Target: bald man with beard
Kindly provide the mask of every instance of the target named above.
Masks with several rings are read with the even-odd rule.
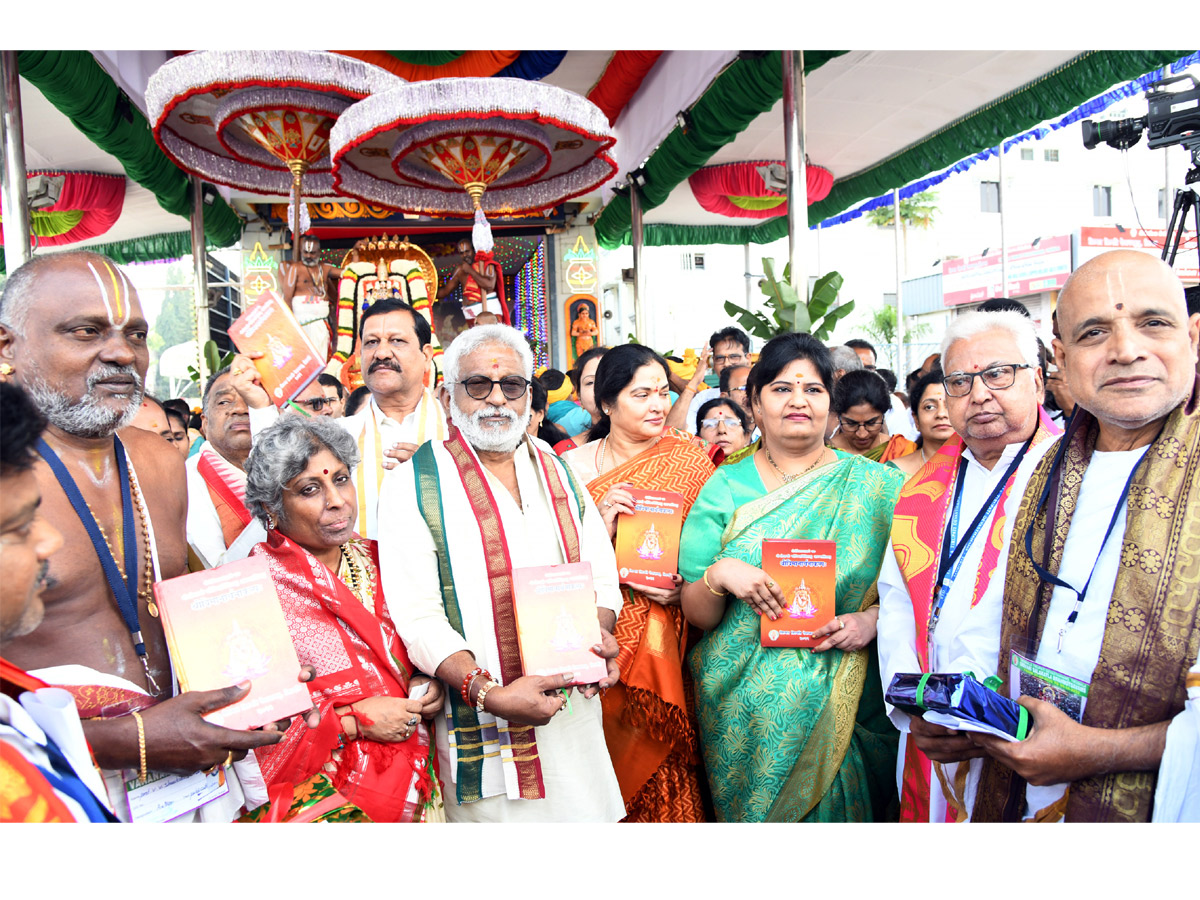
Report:
[[[1057,309],[1060,337],[1053,340],[1055,359],[1078,405],[1066,433],[1033,472],[1014,526],[1004,588],[999,673],[1002,692],[1019,698],[1034,722],[1028,738],[1014,744],[977,733],[970,738],[988,753],[972,817],[976,821],[1144,821],[1181,814],[1176,781],[1187,783],[1189,773],[1168,770],[1165,751],[1186,725],[1189,673],[1200,654],[1200,383],[1195,368],[1200,339],[1200,314],[1188,315],[1181,283],[1166,264],[1144,253],[1123,250],[1102,254],[1079,268],[1063,288]]]
[[[149,359],[147,326],[136,291],[112,259],[86,251],[40,256],[11,273],[0,301],[0,361],[7,376],[25,388],[48,421],[36,469],[45,518],[62,533],[69,551],[58,554],[49,561],[43,625],[36,632],[5,643],[5,657],[49,683],[68,689],[76,698],[89,744],[104,774],[110,801],[119,818],[130,819],[132,805],[126,783],[146,769],[192,780],[208,800],[202,808],[178,808],[180,816],[230,821],[245,801],[239,777],[221,778],[217,770],[250,749],[278,741],[280,734],[231,730],[208,724],[201,715],[242,698],[249,685],[174,696],[168,651],[151,592],[153,582],[183,574],[186,564],[186,491],[182,456],[157,435],[129,426],[139,411]],[[244,777],[258,776],[251,760]]]

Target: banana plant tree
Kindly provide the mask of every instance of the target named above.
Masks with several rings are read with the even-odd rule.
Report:
[[[231,363],[236,353],[231,351],[222,355],[214,341],[210,340],[203,345],[203,351],[209,373],[217,372]],[[188,372],[191,380],[196,383],[201,383],[201,373],[195,366],[188,366]]]
[[[766,340],[785,333],[806,332],[823,341],[827,340],[840,320],[846,317],[854,308],[854,300],[837,305],[838,296],[844,280],[836,270],[818,278],[813,287],[811,296],[802,300],[800,293],[791,281],[790,264],[784,268],[782,278],[775,278],[773,259],[763,257],[762,261],[765,277],[759,284],[771,313],[770,317],[759,311],[747,309],[727,300],[724,306],[726,313],[737,320],[746,332]]]

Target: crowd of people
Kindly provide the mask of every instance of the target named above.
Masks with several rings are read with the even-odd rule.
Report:
[[[149,331],[135,289],[113,261],[88,251],[39,256],[11,273],[0,299],[0,576],[3,580],[0,819],[15,821],[141,821],[167,803],[170,821],[589,822],[1200,821],[1200,313],[1188,311],[1181,283],[1166,265],[1138,251],[1112,251],[1079,267],[1059,295],[1049,349],[1019,302],[998,301],[953,319],[934,353],[900,385],[863,339],[829,347],[807,334],[779,334],[753,354],[749,336],[732,326],[714,332],[692,372],[641,344],[587,348],[568,372],[535,367],[527,338],[506,324],[436,322],[444,347],[441,384],[430,386],[431,325],[404,302],[381,299],[360,314],[361,392],[324,375],[279,409],[261,385],[260,360],[239,355],[204,383],[200,413],[144,395]],[[222,728],[204,717],[255,690],[250,680],[209,691],[180,691],[153,593],[156,582],[250,558],[267,564],[313,705],[306,712],[253,730]],[[590,563],[603,678],[524,673],[514,608],[514,569]],[[788,597],[764,567],[764,539],[828,540],[837,546],[834,609],[808,649],[763,646],[761,620],[788,616]],[[1029,723],[1021,741],[937,723],[884,697],[897,674],[967,673],[1020,704]],[[635,511],[634,489],[682,496],[678,568],[668,588],[626,583],[613,551],[620,520]]]

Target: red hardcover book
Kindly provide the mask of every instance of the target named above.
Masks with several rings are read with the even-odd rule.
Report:
[[[572,685],[597,683],[607,675],[606,661],[592,652],[591,647],[602,643],[590,562],[553,566],[517,568],[513,570],[513,598],[524,675],[546,676],[573,673]]]
[[[174,667],[182,690],[204,691],[222,688],[250,680],[251,691],[239,702],[204,715],[211,723],[233,729],[254,728],[310,709],[312,704],[307,686],[299,681],[300,665],[265,559],[249,558],[220,567],[166,580],[153,585],[154,597],[159,608]]]
[[[669,588],[675,585],[671,577],[678,572],[679,540],[683,521],[682,510],[686,498],[676,492],[630,489],[636,511],[632,514],[622,514],[618,518],[615,552],[620,581],[624,584]]]
[[[275,293],[268,291],[262,293],[229,328],[228,335],[242,354],[263,353],[262,357],[254,360],[265,390],[278,408],[296,396],[325,369],[325,365],[292,312]]]
[[[824,540],[785,539],[768,539],[763,541],[762,568],[781,588],[784,598],[784,615],[775,621],[764,615],[760,617],[761,644],[765,647],[811,647],[821,642],[813,638],[813,633],[833,618],[836,606],[836,542]]]

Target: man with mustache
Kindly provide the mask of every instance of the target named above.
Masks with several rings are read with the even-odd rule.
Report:
[[[454,426],[447,441],[428,441],[386,481],[379,509],[381,574],[392,617],[414,663],[447,684],[446,715],[438,718],[436,741],[449,821],[618,821],[626,812],[606,746],[597,691],[617,683],[617,644],[611,633],[622,605],[613,551],[603,519],[568,467],[546,444],[526,435],[531,409],[532,354],[522,333],[503,325],[477,326],[458,337],[445,354],[445,378]],[[566,716],[568,676],[523,675],[515,628],[512,569],[589,562],[602,641],[590,649],[608,661],[606,677],[577,693]]]
[[[998,690],[1020,701],[1033,719],[1028,739],[1013,744],[981,734],[970,738],[987,753],[972,821],[1140,821],[1200,818],[1196,795],[1195,726],[1185,709],[1200,649],[1200,407],[1200,383],[1195,368],[1200,339],[1200,314],[1188,315],[1181,282],[1167,264],[1137,250],[1108,251],[1079,267],[1063,286],[1057,309],[1059,335],[1053,342],[1056,362],[1078,404],[1065,434],[1034,470],[1014,524],[1003,589]],[[1192,744],[1183,754],[1172,743],[1181,739]]]
[[[386,471],[409,458],[425,440],[446,438],[447,428],[444,410],[423,383],[432,352],[430,324],[406,303],[394,300],[380,300],[372,304],[360,317],[359,330],[363,377],[372,397],[357,414],[335,420],[357,440],[361,460],[352,473],[359,499],[356,533],[371,540],[379,537],[377,513],[380,488]],[[275,422],[279,414],[260,382],[254,362],[245,356],[236,356],[230,366],[233,385],[247,405],[254,435]]]
[[[277,741],[278,734],[229,730],[209,724],[201,715],[242,698],[250,685],[174,695],[167,647],[151,591],[153,582],[184,573],[186,494],[182,457],[156,435],[127,426],[139,412],[148,360],[147,327],[135,289],[110,259],[84,250],[34,258],[10,275],[0,301],[0,371],[26,389],[49,424],[37,448],[42,458],[35,469],[46,518],[76,551],[50,560],[44,623],[37,631],[5,644],[7,658],[44,680],[74,694],[95,759],[104,772],[110,802],[120,819],[140,810],[145,787],[165,787],[165,779],[194,780],[196,804],[183,803],[173,810],[180,816],[230,821],[244,802],[241,782],[230,770],[216,771],[250,749]],[[145,774],[164,773],[164,780],[147,786]],[[246,778],[258,773],[252,762]]]

